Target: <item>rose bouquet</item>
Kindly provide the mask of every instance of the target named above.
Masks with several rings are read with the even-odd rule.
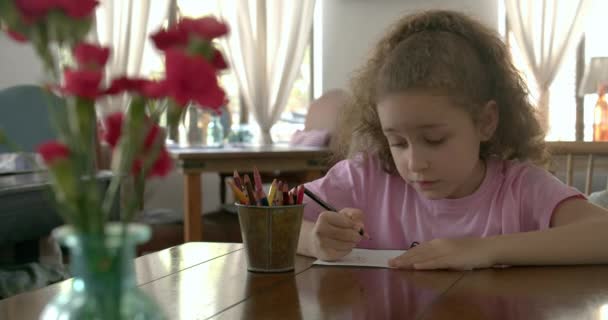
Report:
[[[176,126],[190,103],[219,112],[221,106],[225,104],[225,94],[218,82],[218,72],[228,66],[213,40],[228,33],[228,26],[212,17],[196,19],[184,19],[165,30],[160,30],[150,37],[156,47],[163,52],[165,60],[164,78],[156,80],[120,75],[108,83],[103,83],[104,67],[111,56],[111,48],[84,41],[94,21],[93,15],[98,2],[94,0],[0,0],[0,25],[15,41],[30,42],[43,63],[47,77],[43,87],[48,93],[61,96],[65,101],[65,112],[58,112],[56,116],[64,116],[56,127],[58,139],[41,144],[37,150],[46,165],[58,211],[68,224],[55,234],[69,246],[71,238],[78,248],[72,251],[80,262],[75,274],[91,288],[97,285],[113,291],[109,293],[101,289],[88,292],[91,302],[77,308],[71,305],[71,310],[86,310],[112,319],[133,316],[129,308],[116,308],[124,302],[124,282],[133,276],[124,270],[132,267],[132,254],[124,254],[123,248],[146,237],[133,235],[142,226],[127,225],[142,206],[143,187],[147,178],[166,175],[171,168],[171,160],[165,144],[165,129],[158,125],[160,116],[166,113],[168,126]],[[103,188],[97,183],[96,146],[100,140],[112,149],[112,177],[108,188]],[[127,94],[131,99],[122,112],[112,113],[98,121],[96,109],[97,102],[105,96]],[[119,196],[122,225],[109,223],[110,213]],[[71,53],[72,59],[62,59],[60,53]],[[52,312],[62,309],[55,304]],[[0,142],[7,140],[0,132]]]

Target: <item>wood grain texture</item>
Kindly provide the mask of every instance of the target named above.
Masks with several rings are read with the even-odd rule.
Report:
[[[514,319],[605,319],[608,306],[608,266],[581,266],[579,267],[540,267],[497,269],[484,270],[469,272],[432,307],[422,319],[454,319],[456,314],[458,319],[492,319],[503,320]]]
[[[427,309],[464,274],[460,272],[436,271],[426,272],[370,268],[349,268],[316,266],[296,276],[288,281],[284,281],[268,290],[253,296],[212,319],[409,319],[413,319],[422,314]]]
[[[240,244],[202,243],[189,243],[136,259],[138,285],[158,302],[170,319],[436,319],[605,319],[608,312],[608,266],[525,267],[468,271],[414,271],[372,268],[312,266],[313,259],[297,255],[295,272],[267,274],[247,272],[245,251]],[[43,307],[59,289],[70,284],[66,281],[46,288],[0,301],[0,319],[36,319]]]
[[[181,271],[225,255],[242,248],[242,244],[208,243],[188,243],[180,246],[170,248],[140,257],[136,259],[135,264],[137,284],[143,285],[179,272]],[[45,306],[53,297],[57,293],[61,290],[67,290],[71,285],[71,279],[41,289],[17,295],[0,301],[0,319],[14,319],[18,320],[37,319]]]
[[[295,268],[294,272],[274,273],[255,273],[247,271],[245,251],[240,250],[185,270],[181,272],[144,285],[142,289],[156,300],[165,311],[169,319],[206,319],[225,311],[255,295],[264,292],[270,291],[282,282],[292,282],[295,275],[311,267],[313,259],[305,257],[298,256],[295,263]]]

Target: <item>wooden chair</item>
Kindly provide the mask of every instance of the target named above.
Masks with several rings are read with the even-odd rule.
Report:
[[[608,173],[608,142],[558,142],[548,142],[547,145],[552,158],[548,165],[547,169],[554,174],[568,185],[576,187],[587,195],[595,191],[606,190],[608,187],[607,183]]]

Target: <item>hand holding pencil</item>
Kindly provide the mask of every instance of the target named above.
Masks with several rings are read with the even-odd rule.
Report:
[[[320,214],[312,230],[312,242],[316,257],[322,260],[331,261],[337,260],[347,255],[364,237],[360,232],[363,228],[363,213],[360,209],[346,208],[338,212],[332,211],[325,211]],[[367,234],[364,235],[367,239]]]

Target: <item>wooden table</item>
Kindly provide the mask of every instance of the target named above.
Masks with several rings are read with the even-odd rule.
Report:
[[[445,271],[410,271],[385,269],[312,266],[313,259],[297,256],[295,273],[263,274],[246,272],[245,252],[240,244],[188,243],[136,259],[137,282],[142,289],[157,300],[169,319],[578,319],[606,319],[608,312],[608,266],[546,267],[495,269],[467,272]],[[0,319],[36,319],[44,306],[59,289],[70,284],[69,280],[55,285],[0,301]]]
[[[306,171],[311,179],[321,177],[321,170],[326,169],[329,152],[327,148],[281,146],[282,145],[271,145],[267,146],[252,146],[213,148],[190,148],[170,147],[169,150],[175,159],[184,176],[184,234],[186,242],[202,240],[201,220],[202,198],[201,173],[206,172],[230,173],[234,170],[250,172],[255,165],[261,172],[286,171]]]

